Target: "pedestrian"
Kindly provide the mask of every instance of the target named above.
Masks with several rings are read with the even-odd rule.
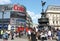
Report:
[[[0,30],[1,34],[0,32],[0,38],[2,39],[3,34],[3,30]]]
[[[40,40],[40,32],[39,30],[36,34],[36,39]]]
[[[14,32],[15,31],[11,30],[11,40],[14,40]]]
[[[60,41],[60,30],[58,28],[57,30],[57,34],[58,38],[57,41]]]
[[[3,41],[7,41],[8,39],[8,33],[6,32],[4,32],[3,37]]]
[[[46,41],[48,37],[47,31],[44,32],[45,38]]]
[[[19,32],[17,27],[15,32],[16,36],[14,37],[18,37],[18,34]]]
[[[21,38],[22,28],[21,26],[18,26],[19,36],[19,38]]]
[[[34,28],[36,29],[36,34],[38,31],[38,27]]]
[[[36,32],[33,30],[32,29],[31,36],[31,41],[37,41],[36,36]]]
[[[45,35],[44,37],[44,32],[42,30],[40,34],[41,41],[44,41]]]
[[[52,33],[50,29],[48,32],[48,39],[52,40]]]
[[[9,30],[5,31],[8,33],[8,39],[10,35],[10,31]]]
[[[28,36],[29,41],[31,37],[31,33],[30,28],[27,33],[28,35]]]

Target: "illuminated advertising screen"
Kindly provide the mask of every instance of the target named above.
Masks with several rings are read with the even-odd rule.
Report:
[[[26,22],[26,20],[21,18],[11,18],[10,23],[14,25],[15,23],[18,27],[18,25],[25,26]]]
[[[23,25],[27,22],[26,21],[25,19],[17,18],[16,17],[16,23],[18,24]]]
[[[10,17],[13,18],[21,18],[26,19],[26,15],[27,14],[18,12],[14,11],[11,11],[11,13]]]
[[[13,9],[20,12],[24,12],[24,8],[25,7],[21,6],[15,4],[13,7]]]
[[[9,4],[5,4],[7,5],[0,5],[0,13],[4,8],[4,11],[9,11],[13,10],[14,11],[25,12],[26,10],[26,9],[23,5],[13,4],[15,5]]]
[[[0,12],[4,10],[5,11],[10,11],[14,8],[12,8],[13,6],[9,4],[5,4],[7,5],[0,5]]]

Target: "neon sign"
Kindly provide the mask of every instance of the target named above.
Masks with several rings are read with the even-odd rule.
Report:
[[[24,7],[23,6],[19,6],[15,4],[13,8],[13,9],[17,11],[24,12]]]

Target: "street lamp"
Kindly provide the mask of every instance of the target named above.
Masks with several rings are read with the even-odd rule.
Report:
[[[4,11],[5,9],[3,7],[2,12],[2,29],[4,33]]]

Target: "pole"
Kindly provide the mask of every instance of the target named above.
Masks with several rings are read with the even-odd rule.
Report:
[[[4,11],[2,11],[2,29],[4,33]]]

